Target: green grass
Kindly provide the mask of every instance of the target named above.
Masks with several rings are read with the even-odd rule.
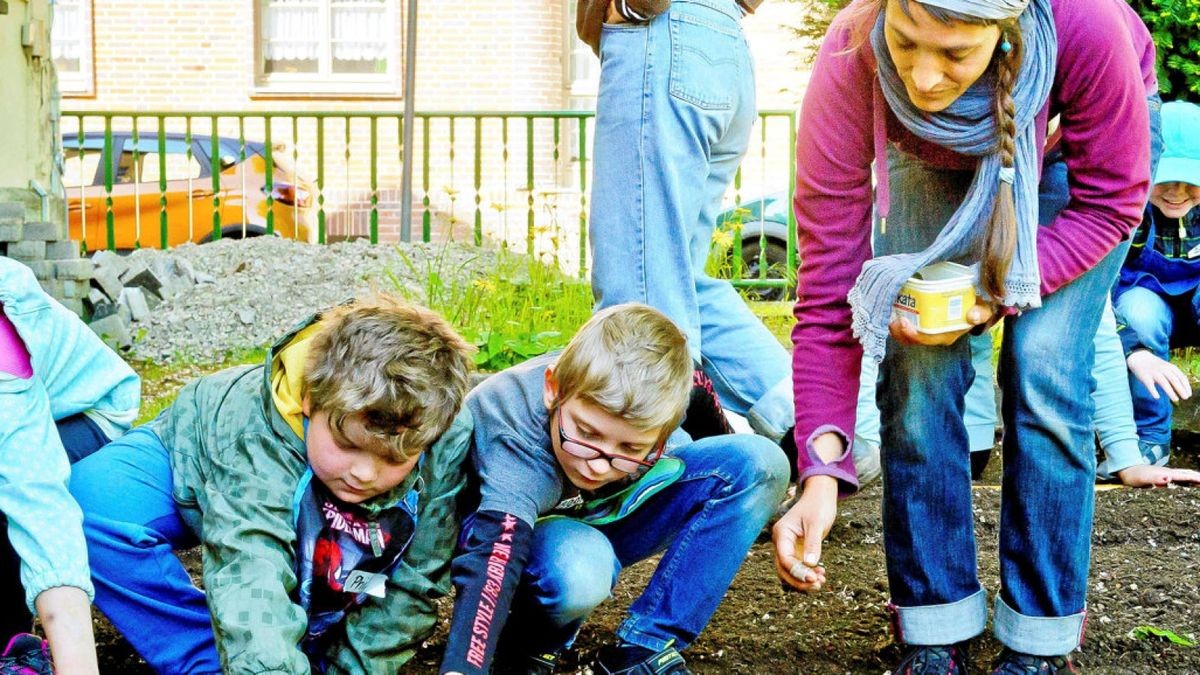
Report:
[[[474,361],[481,370],[496,371],[564,346],[591,314],[593,301],[589,283],[572,278],[534,259],[501,250],[496,255],[495,263],[477,275],[465,276],[447,266],[463,264],[451,259],[446,248],[436,255],[417,261],[401,250],[400,254],[408,275],[423,280],[422,287],[414,289],[400,281],[397,275],[390,275],[396,290],[411,301],[420,303],[444,315],[465,338],[478,348]]]
[[[264,348],[237,350],[226,355],[222,360],[214,362],[201,362],[190,359],[175,358],[167,361],[139,360],[130,360],[130,366],[141,376],[143,396],[141,409],[134,425],[139,425],[154,418],[174,400],[180,388],[193,379],[229,367],[245,364],[254,364],[263,363],[268,350]]]

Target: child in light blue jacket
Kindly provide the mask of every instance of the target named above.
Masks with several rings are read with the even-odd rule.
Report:
[[[78,318],[42,290],[30,269],[11,259],[0,256],[0,526],[0,648],[7,644],[0,666],[7,660],[47,657],[39,640],[32,641],[41,656],[25,653],[29,640],[19,635],[31,629],[33,612],[40,615],[58,673],[96,673],[97,669],[90,610],[91,584],[79,508],[68,492],[69,465],[127,431],[137,415],[140,399],[139,377]]]

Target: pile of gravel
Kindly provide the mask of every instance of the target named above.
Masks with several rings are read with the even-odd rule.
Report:
[[[165,255],[188,262],[199,283],[156,308],[147,320],[134,324],[133,356],[140,359],[214,361],[231,352],[265,346],[299,321],[318,310],[365,292],[391,291],[418,302],[424,302],[423,285],[430,271],[436,271],[448,285],[487,273],[494,264],[494,252],[460,244],[370,244],[364,240],[320,246],[272,237],[260,237],[246,240],[224,240],[199,246],[190,244],[169,250],[142,249],[130,254],[150,262]]]

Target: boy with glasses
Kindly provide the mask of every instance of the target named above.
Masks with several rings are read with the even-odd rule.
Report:
[[[536,358],[492,377],[469,394],[466,403],[475,419],[472,459],[480,484],[480,504],[464,525],[459,552],[451,567],[457,595],[442,673],[488,673],[498,644],[505,667],[523,673],[552,673],[558,652],[569,646],[586,617],[608,596],[623,567],[666,551],[645,591],[631,606],[614,643],[600,651],[596,673],[688,673],[679,651],[692,642],[710,619],[749,548],[783,496],[789,467],[777,444],[753,435],[713,436],[694,442],[677,430],[690,397],[693,369],[684,334],[661,313],[644,305],[625,304],[596,313],[561,353]]]

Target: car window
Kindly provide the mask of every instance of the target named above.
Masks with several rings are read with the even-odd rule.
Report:
[[[96,184],[97,172],[100,163],[102,152],[97,149],[88,149],[80,150],[76,148],[65,148],[62,180],[65,187],[70,188],[89,186]]]
[[[194,179],[201,177],[202,167],[199,162],[194,156],[190,158],[182,154],[166,154],[165,159],[165,173],[167,181]],[[138,157],[142,164],[140,176],[140,181],[157,183],[160,179],[159,153],[151,153]]]
[[[158,139],[154,138],[139,139],[136,146],[131,138],[125,140],[119,160],[116,179],[117,183],[142,182],[158,183],[160,179],[160,158],[165,164],[165,175],[167,181],[194,179],[202,176],[202,165],[196,157],[187,155],[188,144],[184,141],[166,140],[165,144],[166,154],[159,155]],[[138,171],[134,171],[134,152],[135,146],[138,151],[136,159]]]

